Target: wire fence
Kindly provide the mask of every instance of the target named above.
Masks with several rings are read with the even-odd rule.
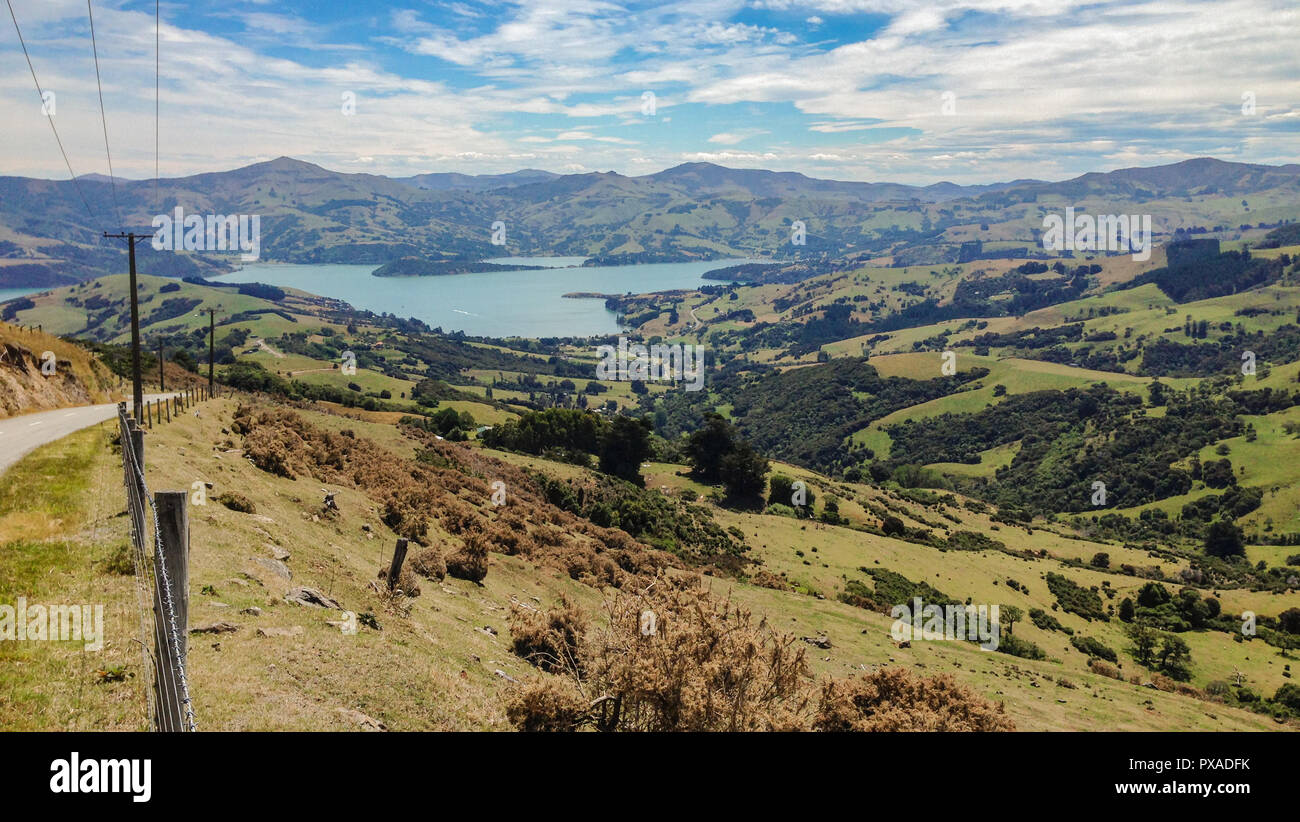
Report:
[[[127,415],[125,402],[118,405],[119,437],[122,449],[124,478],[136,572],[136,595],[140,618],[140,641],[143,665],[148,680],[150,725],[154,730],[188,732],[197,730],[186,669],[186,606],[182,601],[187,580],[180,577],[188,556],[181,556],[182,568],[175,567],[176,546],[166,546],[158,506],[144,478],[143,433],[136,420]]]

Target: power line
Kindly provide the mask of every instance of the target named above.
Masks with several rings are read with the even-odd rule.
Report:
[[[155,206],[155,213],[162,213],[159,192],[159,103],[160,95],[160,0],[156,0],[155,5],[155,178],[154,182]]]
[[[102,125],[115,213],[117,217],[119,228],[123,227],[120,208],[117,195],[108,136],[105,109],[102,90],[102,84],[98,59],[91,0],[87,0],[87,6],[95,68]]]
[[[84,204],[92,223],[98,222],[80,186],[77,176],[73,170],[55,125],[52,114],[47,114],[46,118],[50,126],[61,154],[69,171],[73,184]],[[45,97],[38,80],[30,56],[14,13],[11,0],[6,0],[20,43],[37,91],[43,105],[46,105]]]

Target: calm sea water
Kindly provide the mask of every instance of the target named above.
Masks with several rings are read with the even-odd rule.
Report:
[[[372,277],[376,265],[337,265],[249,264],[239,271],[215,279],[227,282],[258,282],[293,288],[346,301],[358,309],[416,318],[445,331],[463,331],[470,335],[540,337],[601,335],[618,332],[615,313],[606,310],[602,299],[565,299],[562,295],[575,292],[622,294],[694,288],[711,283],[700,276],[710,270],[753,260],[734,260],[581,268],[582,257],[548,257],[544,258],[504,258],[489,261],[505,264],[549,266],[548,270],[521,270],[424,277]]]
[[[33,288],[0,288],[0,303],[2,303],[15,298],[37,293],[47,289]]]

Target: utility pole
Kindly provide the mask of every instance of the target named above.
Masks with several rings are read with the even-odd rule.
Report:
[[[161,392],[165,391],[164,360],[164,350],[162,341],[160,338],[158,345],[159,388]]]
[[[143,401],[137,281],[135,246],[136,241],[148,239],[151,235],[137,235],[133,232],[113,234],[105,232],[103,236],[110,239],[124,239],[128,240],[129,266],[129,283],[132,336],[133,415],[137,420],[141,419]]]
[[[209,358],[208,381],[208,392],[210,397],[212,393],[214,381],[214,361],[215,357],[214,352],[215,348],[214,344],[215,336],[215,308],[206,309],[210,316]]]

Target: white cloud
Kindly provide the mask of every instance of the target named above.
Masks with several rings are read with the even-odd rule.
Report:
[[[755,5],[812,15],[798,32],[734,21],[738,0],[674,0],[651,8],[627,8],[600,0],[517,0],[501,7],[452,2],[385,13],[362,25],[330,28],[264,3],[238,15],[258,36],[227,38],[204,32],[202,17],[176,14],[163,28],[162,165],[164,174],[192,173],[283,155],[400,175],[448,166],[467,171],[507,171],[523,157],[645,172],[691,157],[819,171],[819,175],[929,182],[945,177],[973,181],[1070,174],[1108,163],[1143,165],[1207,153],[1260,162],[1294,162],[1294,149],[1278,136],[1300,113],[1300,54],[1285,33],[1300,30],[1300,12],[1291,0],[939,0],[920,8],[910,0],[761,0]],[[82,7],[73,0],[52,0],[18,9],[43,85],[59,94],[58,124],[78,173],[106,170]],[[121,174],[152,176],[153,14],[105,7],[95,16],[115,163]],[[7,113],[2,173],[65,176],[15,42],[0,43],[0,104]],[[268,56],[268,41],[334,42],[333,49],[365,49],[327,61]],[[841,14],[888,14],[889,23],[871,38],[834,45]],[[1255,91],[1259,116],[1240,114],[1241,93]],[[357,94],[357,116],[339,113],[343,91]],[[656,92],[656,117],[641,114],[641,92]],[[941,94],[955,94],[955,115],[944,116]],[[410,54],[390,61],[394,44]],[[743,144],[749,151],[708,149]]]

